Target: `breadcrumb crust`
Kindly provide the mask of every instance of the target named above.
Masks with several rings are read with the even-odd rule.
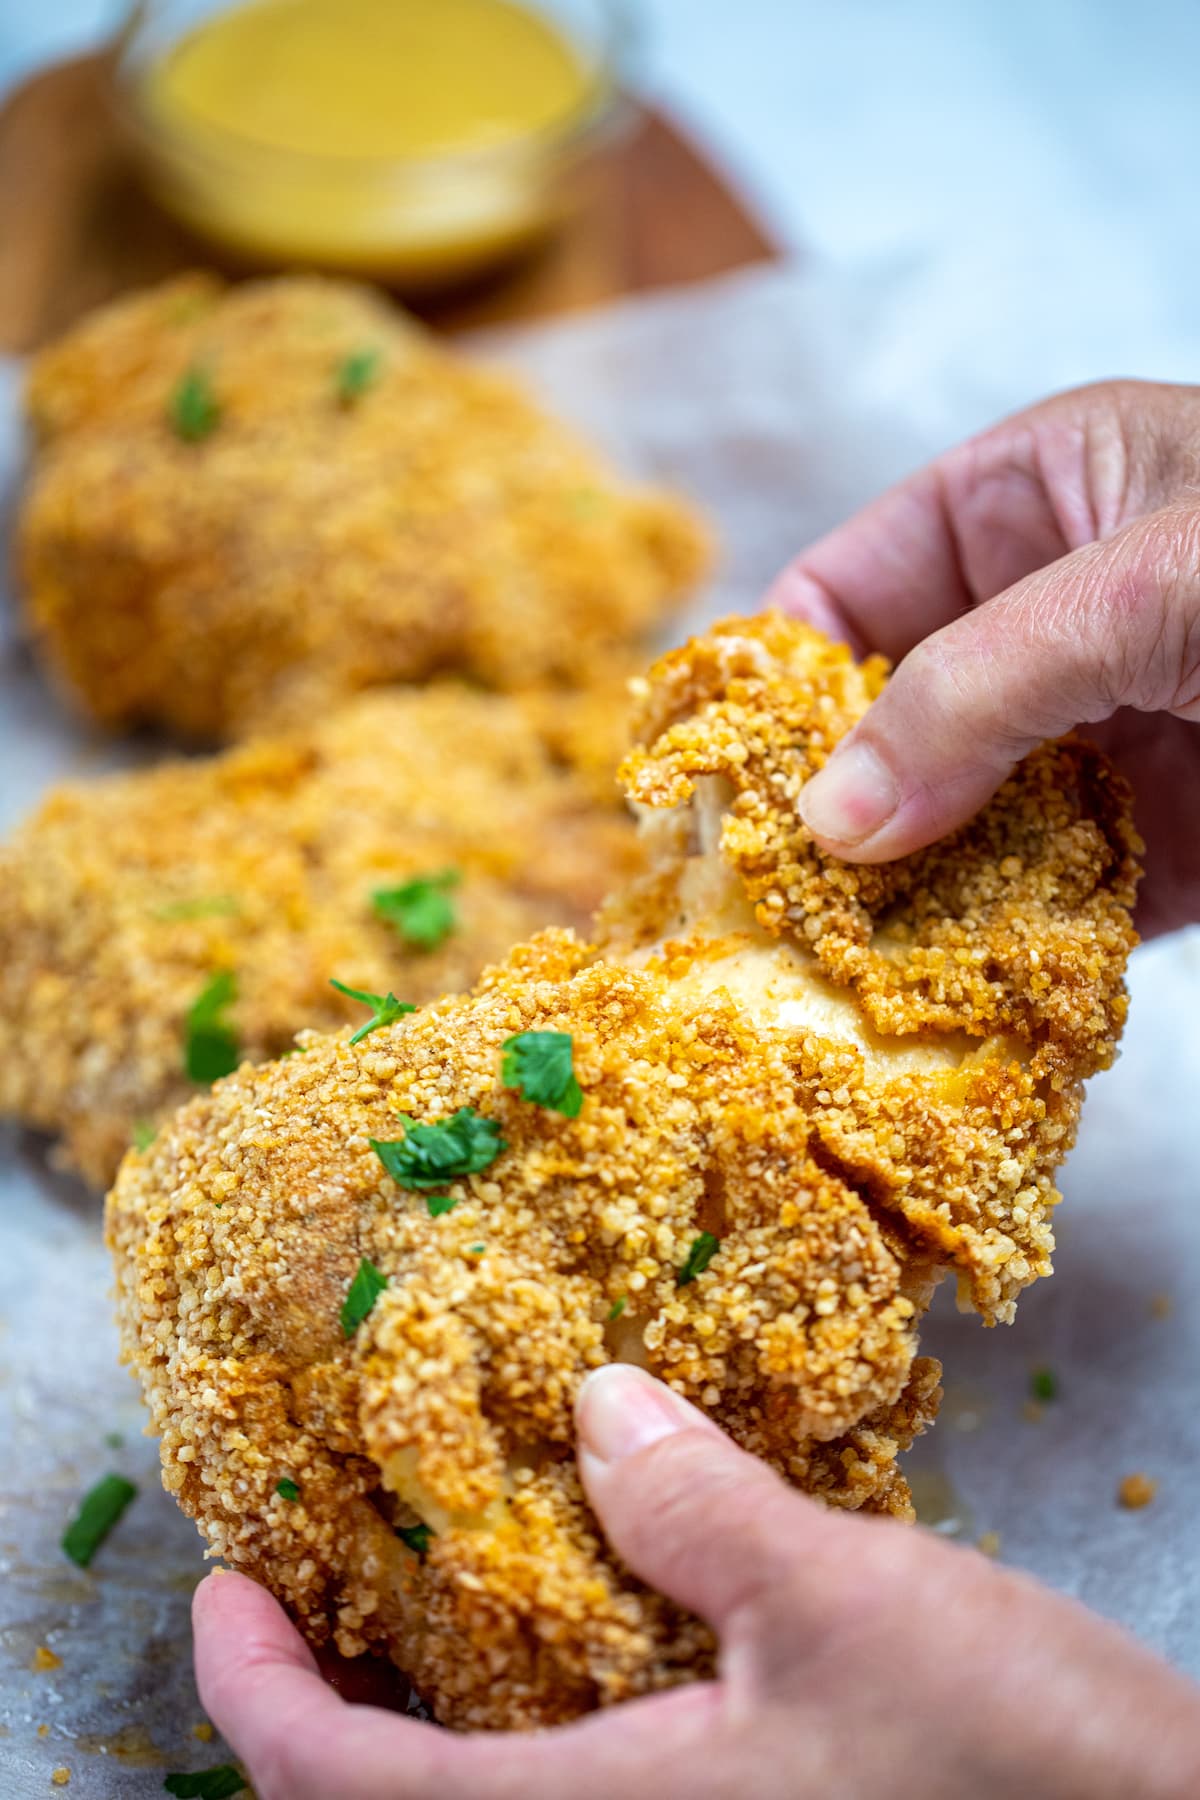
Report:
[[[709,560],[705,534],[694,514],[673,497],[620,482],[593,451],[507,379],[448,353],[380,295],[344,282],[292,277],[225,288],[214,276],[190,275],[102,309],[34,360],[26,395],[35,454],[18,524],[18,562],[30,628],[56,679],[78,710],[110,726],[155,722],[198,740],[226,739],[308,720],[358,689],[457,671],[502,690],[590,684],[596,665],[629,654],[689,593]],[[200,442],[183,439],[171,424],[172,397],[188,371],[203,372],[220,416]],[[370,385],[352,404],[340,397],[338,372],[348,355],[379,354]]]
[[[183,1068],[184,1016],[216,971],[232,971],[238,992],[228,1014],[245,1059],[258,1062],[289,1050],[299,1029],[365,1023],[369,1010],[335,992],[329,979],[417,1004],[465,985],[512,941],[548,923],[584,923],[610,881],[635,863],[636,836],[614,807],[600,805],[584,781],[558,768],[514,702],[447,684],[359,696],[310,730],[262,740],[216,757],[64,786],[0,850],[0,1111],[60,1138],[63,1157],[98,1188],[108,1185],[136,1131],[152,1129],[192,1092]],[[458,870],[456,929],[434,950],[413,950],[371,907],[372,891],[451,868]]]
[[[516,949],[468,994],[444,999],[351,1049],[346,1035],[307,1038],[304,1057],[240,1072],[185,1108],[147,1153],[129,1155],[108,1203],[123,1350],[140,1377],[163,1448],[164,1479],[220,1556],[270,1584],[313,1640],[384,1652],[413,1677],[443,1722],[461,1728],[540,1725],[707,1672],[714,1649],[706,1628],[633,1579],[604,1546],[580,1491],[573,1456],[572,1404],[586,1371],[609,1358],[641,1361],[718,1418],[737,1440],[826,1504],[912,1516],[897,1456],[936,1413],[938,1367],[916,1354],[920,1315],[947,1268],[986,1319],[1009,1318],[1019,1288],[1049,1269],[1052,1174],[1074,1131],[1083,1076],[1111,1056],[1120,1027],[1135,853],[1124,792],[1082,746],[1042,752],[949,851],[882,874],[831,865],[804,840],[793,793],[883,680],[801,627],[767,619],[723,624],[652,671],[627,781],[646,806],[656,866],[607,908],[599,948],[553,930]],[[440,1218],[386,1175],[368,1140],[400,1136],[397,1114],[435,1121],[466,1105],[499,1122],[507,1148],[490,1168],[450,1187],[456,1206]],[[570,1031],[585,1106],[575,1121],[527,1104],[500,1084],[501,1044],[521,1029]],[[390,1278],[374,1310],[347,1343],[338,1309],[363,1255]],[[721,1240],[709,1267],[684,1287],[677,1277],[700,1230]],[[421,1560],[393,1532],[419,1518],[436,1532]],[[1028,978],[1034,951],[1055,970],[1069,1000]],[[298,1503],[275,1494],[281,1475],[299,1484]]]

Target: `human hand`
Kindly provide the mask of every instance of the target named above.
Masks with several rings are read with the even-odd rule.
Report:
[[[830,1800],[1013,1800],[1184,1800],[1195,1793],[1200,1757],[1200,1692],[1108,1624],[972,1552],[894,1522],[825,1511],[733,1445],[710,1420],[638,1369],[612,1364],[589,1377],[579,1404],[580,1468],[589,1496],[613,1544],[635,1573],[711,1621],[722,1646],[717,1679],[645,1698],[539,1735],[457,1735],[371,1707],[349,1705],[322,1683],[309,1650],[266,1590],[235,1574],[213,1574],[197,1591],[194,1607],[198,1680],[205,1708],[247,1762],[259,1800],[644,1800]]]
[[[1105,747],[1135,787],[1137,825],[1147,843],[1147,872],[1137,920],[1146,936],[1200,919],[1200,595],[1200,388],[1117,381],[1069,392],[1014,416],[940,458],[800,555],[775,582],[766,600],[849,641],[857,651],[879,650],[901,664],[883,696],[804,791],[801,814],[825,848],[848,860],[878,862],[914,851],[968,819],[1035,744],[1079,726]]]

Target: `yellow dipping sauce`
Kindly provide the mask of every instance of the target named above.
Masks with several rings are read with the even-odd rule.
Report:
[[[250,0],[211,16],[148,64],[137,83],[138,109],[159,194],[188,223],[257,259],[347,267],[418,282],[460,274],[520,247],[551,224],[562,144],[602,98],[606,80],[548,18],[509,0]]]

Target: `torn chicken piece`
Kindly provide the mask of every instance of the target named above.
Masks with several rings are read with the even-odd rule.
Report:
[[[1052,1176],[1075,1128],[1082,1077],[1111,1058],[1122,1019],[1136,849],[1124,790],[1094,753],[1074,744],[1040,751],[954,842],[886,870],[851,870],[816,852],[795,815],[794,795],[883,680],[804,628],[772,618],[721,625],[652,671],[627,782],[642,805],[654,866],[605,909],[598,948],[553,931],[516,950],[475,987],[351,1045],[347,1035],[307,1039],[305,1056],[236,1075],[189,1105],[146,1153],[128,1157],[108,1205],[124,1354],[139,1374],[163,1448],[164,1478],[219,1555],[270,1585],[312,1639],[385,1654],[412,1677],[444,1723],[461,1728],[536,1726],[709,1672],[714,1648],[706,1628],[636,1581],[607,1551],[577,1482],[571,1410],[583,1376],[606,1359],[634,1360],[666,1379],[801,1489],[837,1506],[912,1516],[898,1455],[936,1411],[938,1367],[917,1354],[918,1325],[939,1277],[950,1268],[987,1320],[1009,1317],[1019,1288],[1049,1267]],[[508,1061],[530,1032],[556,1048],[555,1081],[526,1079]]]
[[[991,1322],[1010,1319],[1019,1289],[1050,1269],[1053,1174],[1073,1141],[1085,1078],[1111,1063],[1127,1011],[1124,967],[1136,939],[1130,916],[1140,871],[1129,789],[1095,747],[1079,739],[1047,744],[1023,761],[978,818],[927,850],[885,865],[848,865],[820,851],[797,820],[798,791],[867,708],[887,677],[880,657],[861,665],[809,628],[769,615],[728,621],[662,660],[645,690],[624,775],[629,796],[644,809],[650,871],[609,905],[599,939],[607,955],[662,972],[695,994],[725,989],[750,1017],[795,1039],[797,1096],[811,1121],[816,1156],[959,1273],[962,1299]]]
[[[64,1160],[100,1189],[109,1184],[130,1141],[147,1136],[195,1087],[230,1068],[290,1051],[299,1030],[365,1023],[370,1011],[330,982],[415,1004],[465,986],[515,939],[548,924],[583,924],[610,883],[635,866],[637,834],[613,806],[601,806],[584,778],[560,770],[515,702],[449,685],[360,696],[308,731],[264,739],[223,755],[72,784],[57,790],[0,851],[0,1112],[60,1139]]]
[[[448,352],[380,295],[344,282],[294,277],[225,287],[213,277],[192,275],[104,308],[35,359],[26,395],[34,455],[19,520],[18,563],[30,633],[61,687],[79,711],[111,727],[151,722],[204,742],[305,723],[359,689],[455,672],[504,691],[589,687],[596,665],[632,655],[699,582],[708,559],[706,534],[692,511],[671,496],[620,480],[595,452],[506,378]]]

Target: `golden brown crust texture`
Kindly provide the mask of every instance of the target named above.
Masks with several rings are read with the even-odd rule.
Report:
[[[862,1199],[807,1157],[804,1113],[788,1100],[789,1046],[749,1030],[727,998],[680,1010],[663,978],[606,965],[568,937],[545,934],[488,974],[474,995],[446,1000],[361,1043],[311,1038],[305,1056],[234,1076],[185,1110],[147,1153],[127,1158],[109,1205],[124,1353],[138,1367],[162,1444],[165,1478],[219,1555],[269,1583],[317,1641],[332,1634],[345,1652],[382,1647],[414,1678],[445,1722],[463,1727],[543,1724],[704,1671],[712,1659],[708,1633],[613,1562],[582,1499],[573,1459],[572,1402],[586,1370],[614,1355],[637,1358],[718,1416],[742,1443],[833,1504],[909,1513],[896,1454],[933,1414],[937,1371],[913,1356],[921,1302]],[[500,1124],[507,1148],[489,1171],[450,1186],[454,1210],[433,1219],[423,1195],[398,1189],[369,1145],[403,1135],[397,1114],[433,1122],[468,1106]],[[526,1103],[501,1085],[501,1045],[513,1032],[569,1029],[587,1104],[575,1122]],[[362,1256],[391,1282],[352,1342],[343,1340],[338,1311]],[[692,1283],[676,1284],[699,1230],[719,1232],[722,1251]],[[394,1536],[393,1525],[422,1519],[437,1532],[421,1561]],[[274,1492],[281,1476],[297,1481],[302,1499],[289,1504]]]
[[[1085,1078],[1111,1062],[1126,1013],[1125,963],[1136,938],[1130,920],[1140,852],[1126,787],[1097,749],[1079,740],[1047,744],[1024,761],[974,822],[922,853],[882,866],[844,865],[818,849],[800,823],[795,803],[802,785],[866,709],[887,676],[882,658],[857,666],[848,651],[798,623],[769,615],[726,621],[660,662],[645,693],[623,776],[632,799],[662,815],[658,866],[608,909],[606,944],[611,954],[650,945],[659,963],[688,965],[751,932],[775,942],[784,993],[796,983],[800,1021],[812,1020],[800,1054],[800,1073],[826,1156],[958,1265],[968,1299],[989,1318],[1008,1318],[1019,1288],[1050,1267],[1052,1174],[1072,1142]],[[721,807],[719,842],[710,847],[728,883],[720,917],[691,898],[695,832],[680,834],[679,820],[715,795]]]
[[[457,670],[496,688],[518,690],[556,682],[586,687],[596,661],[645,638],[699,580],[708,552],[697,519],[672,497],[621,483],[592,451],[506,379],[446,353],[380,296],[345,283],[293,277],[224,289],[214,278],[194,275],[102,310],[35,361],[27,394],[36,454],[19,528],[19,559],[30,626],[55,675],[79,709],[111,726],[151,720],[205,741],[298,722],[361,688]],[[172,395],[189,371],[202,370],[221,413],[202,441],[186,441],[171,424]],[[349,402],[339,395],[339,368],[361,352],[379,358],[365,391]]]
[[[232,971],[238,992],[228,1014],[245,1057],[255,1062],[285,1052],[299,1030],[365,1022],[369,1012],[331,989],[329,979],[417,1004],[464,985],[514,940],[547,923],[584,923],[611,880],[632,867],[636,836],[616,810],[599,806],[581,780],[556,768],[513,701],[446,685],[360,696],[310,731],[264,740],[223,755],[60,788],[0,852],[0,1111],[61,1136],[67,1158],[96,1187],[108,1185],[137,1127],[151,1127],[191,1092],[183,1067],[184,1017],[216,972]],[[452,896],[459,924],[437,948],[416,951],[371,908],[373,891],[449,869],[462,877]]]
[[[916,1355],[919,1319],[944,1272],[987,1321],[1010,1318],[1021,1287],[1050,1268],[1053,1173],[1073,1135],[1084,1076],[1111,1057],[1122,1020],[1136,849],[1124,791],[1094,754],[1074,744],[1039,752],[956,844],[886,871],[850,871],[815,852],[793,809],[798,788],[884,679],[802,628],[773,618],[719,626],[651,671],[628,784],[644,807],[652,865],[606,908],[598,949],[552,931],[515,950],[475,986],[363,1041],[311,1037],[304,1057],[239,1073],[184,1110],[148,1153],[127,1158],[108,1206],[124,1352],[139,1372],[163,1446],[165,1479],[220,1554],[271,1584],[312,1637],[391,1654],[454,1726],[539,1725],[706,1671],[713,1651],[705,1629],[630,1578],[605,1549],[576,1482],[571,1407],[586,1370],[609,1357],[644,1362],[800,1487],[833,1505],[910,1515],[898,1454],[936,1411],[938,1368]],[[397,1185],[370,1146],[467,1107],[497,1123],[506,1147],[489,1167],[448,1187],[453,1209],[434,1218],[424,1195]],[[570,1032],[585,1103],[575,1120],[527,1103],[501,1083],[504,1040],[525,1029]],[[387,1286],[352,1340],[341,1337],[337,1312],[362,1256],[382,1270]],[[436,1532],[422,1561],[393,1532],[420,1519]],[[679,1282],[698,1235],[720,1244],[696,1280]],[[276,1495],[282,1475],[298,1482],[298,1503]]]

